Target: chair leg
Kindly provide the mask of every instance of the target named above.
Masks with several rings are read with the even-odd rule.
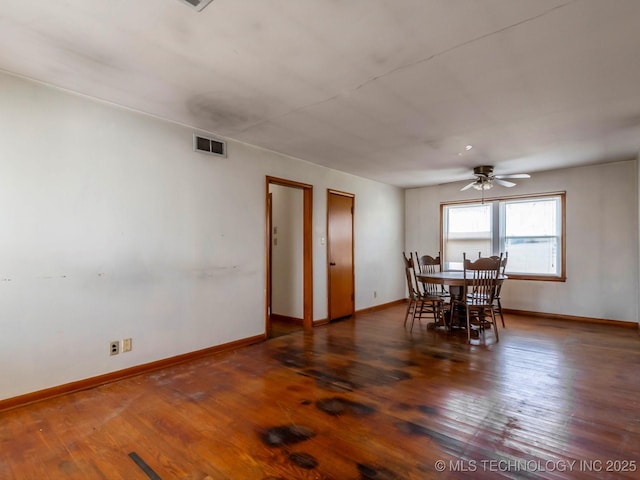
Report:
[[[411,319],[410,332],[412,332],[414,326],[417,310],[418,306],[417,301],[416,304],[414,306],[412,317]]]
[[[502,311],[500,299],[497,299],[498,312],[500,316],[503,328],[506,328],[505,325],[504,317]]]
[[[491,312],[492,322],[496,339],[496,343],[499,342],[499,337],[497,321],[494,310],[492,307]]]
[[[465,307],[466,314],[467,332],[468,339],[468,343],[471,343],[471,332],[470,315],[469,308],[467,307]]]
[[[409,315],[411,311],[411,308],[414,302],[415,301],[411,298],[409,298],[409,300],[406,312],[405,314],[404,325],[406,327],[407,322]]]
[[[422,312],[423,307],[424,309],[424,302],[420,300],[415,300],[410,330],[410,332],[412,332],[414,325],[416,317],[421,318]]]

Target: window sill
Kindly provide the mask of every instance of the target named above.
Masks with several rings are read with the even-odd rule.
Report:
[[[520,280],[537,281],[560,282],[566,282],[566,276],[558,276],[538,275],[516,274],[506,272],[506,274],[509,280]]]

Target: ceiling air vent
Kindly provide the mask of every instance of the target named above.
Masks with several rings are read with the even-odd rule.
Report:
[[[222,141],[214,139],[215,138],[205,137],[194,133],[193,141],[194,151],[205,153],[218,156],[226,157],[226,143]]]
[[[198,11],[202,11],[208,4],[212,2],[212,0],[180,0],[184,3],[189,5],[194,8]]]

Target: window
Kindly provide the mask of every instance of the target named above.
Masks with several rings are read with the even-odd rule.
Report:
[[[477,204],[461,205],[447,208],[447,240],[445,244],[445,266],[449,269],[462,269],[462,260],[464,251],[468,256],[473,252],[492,252],[492,209],[491,204],[484,204]]]
[[[446,204],[442,204],[442,246],[444,266],[448,269],[462,269],[463,252],[470,259],[477,258],[478,254],[485,256],[509,252],[506,273],[512,278],[551,280],[564,280],[564,193],[555,194],[497,199],[483,202]]]

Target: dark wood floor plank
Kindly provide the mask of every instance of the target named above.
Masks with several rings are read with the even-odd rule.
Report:
[[[297,330],[257,345],[215,355],[85,391],[0,413],[0,479],[149,479],[148,475],[128,456],[133,451],[163,480],[264,479],[306,479],[545,478],[639,478],[640,446],[640,338],[634,329],[550,319],[507,316],[507,328],[501,331],[501,342],[469,346],[463,333],[450,335],[416,324],[412,333],[403,328],[404,307],[399,305],[314,329],[313,335]],[[635,471],[604,471],[609,460],[613,469],[624,466],[614,461],[635,462]],[[572,471],[545,468],[576,461]],[[581,462],[601,467],[601,471],[580,470]],[[499,470],[498,463],[514,462],[508,470]],[[437,471],[437,460],[445,461],[445,471]]]

